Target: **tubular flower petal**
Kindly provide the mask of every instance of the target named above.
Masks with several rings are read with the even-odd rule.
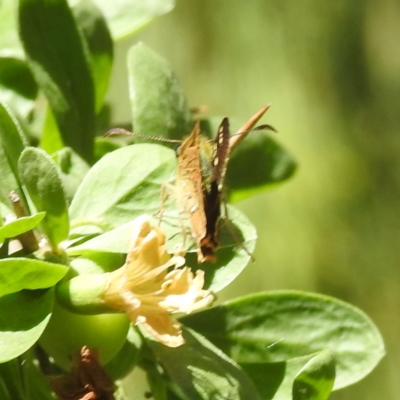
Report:
[[[170,347],[178,347],[184,343],[179,322],[170,314],[181,313],[187,314],[195,310],[207,306],[213,301],[214,295],[209,291],[203,290],[204,282],[204,272],[199,270],[195,274],[187,267],[180,268],[186,263],[182,256],[170,256],[166,250],[164,233],[157,227],[152,225],[148,216],[144,215],[133,221],[134,229],[132,241],[125,264],[116,271],[109,273],[108,280],[108,285],[103,295],[104,302],[109,306],[126,313],[134,324],[140,324],[160,342]]]

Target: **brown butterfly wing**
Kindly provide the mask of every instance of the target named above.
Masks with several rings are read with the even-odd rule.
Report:
[[[191,233],[199,249],[199,262],[205,261],[200,249],[201,247],[200,242],[206,235],[206,215],[204,210],[203,191],[203,180],[201,172],[201,163],[199,145],[200,126],[197,122],[190,136],[184,141],[179,149],[178,160],[177,185],[179,203],[180,203],[183,209],[190,219]]]

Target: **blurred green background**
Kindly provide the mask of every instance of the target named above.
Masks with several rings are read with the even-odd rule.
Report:
[[[360,307],[374,320],[384,336],[388,354],[374,372],[360,383],[332,395],[333,400],[362,399],[399,399],[398,367],[400,360],[400,267],[400,172],[400,2],[395,0],[307,1],[180,0],[172,12],[156,20],[138,35],[117,45],[115,66],[108,98],[113,103],[116,123],[130,120],[126,67],[126,52],[134,42],[143,41],[171,62],[185,89],[191,106],[206,105],[211,115],[237,116],[245,121],[265,104],[272,103],[272,107],[262,121],[278,128],[278,140],[296,156],[300,167],[294,178],[280,187],[238,204],[258,228],[259,236],[255,262],[220,298],[225,299],[257,291],[281,289],[300,289],[332,295]]]

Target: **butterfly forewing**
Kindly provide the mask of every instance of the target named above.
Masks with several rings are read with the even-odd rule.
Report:
[[[178,163],[177,180],[176,184],[179,202],[185,213],[189,216],[192,235],[198,246],[201,240],[206,234],[206,214],[204,210],[203,191],[203,181],[201,171],[201,163],[199,145],[200,125],[196,124],[190,136],[183,142],[178,151]]]

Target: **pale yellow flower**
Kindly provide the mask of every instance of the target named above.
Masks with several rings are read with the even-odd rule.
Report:
[[[178,347],[184,343],[179,322],[171,314],[179,313],[189,313],[196,309],[207,306],[213,301],[214,297],[210,291],[203,290],[204,280],[204,272],[198,269],[195,274],[187,267],[183,267],[185,260],[182,256],[171,256],[167,253],[165,245],[165,236],[161,230],[150,223],[150,219],[146,214],[133,221],[134,229],[132,243],[124,266],[109,275],[109,284],[103,295],[104,302],[110,306],[126,313],[133,323],[141,325],[160,342],[170,347]]]

